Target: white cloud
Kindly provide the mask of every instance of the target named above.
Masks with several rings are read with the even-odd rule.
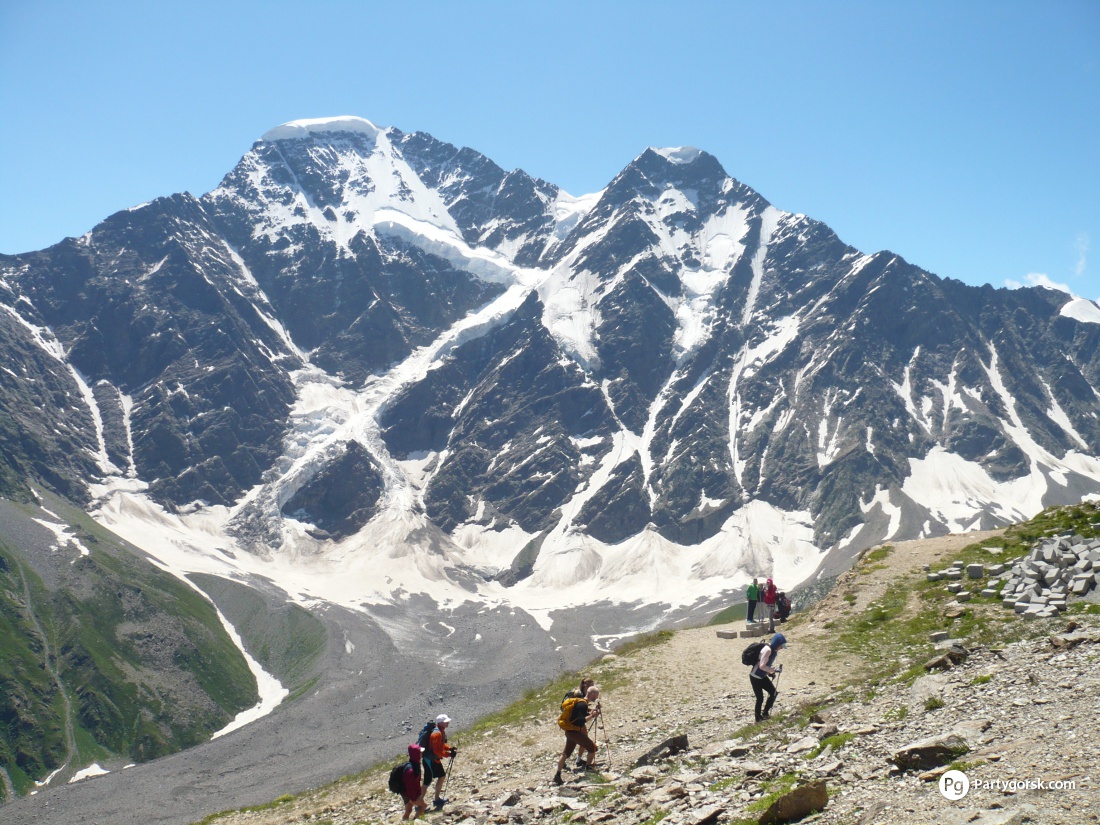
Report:
[[[1075,249],[1077,253],[1077,261],[1074,268],[1074,274],[1079,277],[1086,273],[1087,255],[1090,243],[1090,239],[1087,233],[1082,232],[1077,237],[1075,244]]]
[[[1068,285],[1055,282],[1049,278],[1049,276],[1043,273],[1028,273],[1024,278],[1024,283],[1010,279],[1005,280],[1004,285],[1010,289],[1018,289],[1026,286],[1031,287],[1043,287],[1064,292],[1071,295],[1074,294]]]

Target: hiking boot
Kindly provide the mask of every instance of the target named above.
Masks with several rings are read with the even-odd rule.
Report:
[[[587,773],[594,773],[599,772],[595,765],[585,764],[583,770]]]
[[[576,769],[579,770],[583,769],[586,764],[585,759],[578,759],[576,763]]]
[[[552,780],[554,784],[559,786],[563,784],[563,779],[560,771],[554,774],[554,776]]]
[[[445,798],[437,798],[433,800],[433,806],[436,810],[440,810],[449,800]]]

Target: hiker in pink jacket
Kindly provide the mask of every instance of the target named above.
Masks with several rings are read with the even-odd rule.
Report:
[[[775,629],[774,624],[778,591],[772,579],[768,577],[764,590],[762,600],[765,606],[765,610],[768,616],[769,628],[769,632],[774,632]]]

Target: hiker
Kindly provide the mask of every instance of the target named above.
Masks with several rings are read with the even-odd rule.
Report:
[[[776,609],[781,623],[785,623],[789,617],[792,607],[790,599],[785,592],[780,591],[777,596]]]
[[[747,623],[750,624],[754,623],[755,610],[759,599],[759,590],[758,579],[754,577],[752,584],[747,588]]]
[[[440,809],[449,801],[441,796],[446,773],[442,763],[443,758],[457,756],[458,748],[447,744],[446,729],[451,721],[450,717],[444,713],[437,716],[424,751],[424,776],[423,781],[425,794],[433,779],[436,781],[433,805],[436,810]]]
[[[573,688],[563,697],[562,710],[564,710],[564,705],[565,701],[571,698],[584,698],[588,689],[594,685],[594,680],[589,677],[582,677],[579,688]]]
[[[777,589],[771,578],[768,578],[763,593],[763,600],[768,618],[769,625],[768,632],[775,632],[774,623],[778,593]]]
[[[596,686],[588,686],[584,698],[571,697],[566,699],[557,725],[565,732],[566,744],[557,764],[557,770],[553,778],[554,785],[563,785],[562,771],[567,760],[578,746],[588,754],[584,770],[593,772],[597,746],[588,735],[587,723],[600,714],[598,703],[600,692]]]
[[[424,791],[421,785],[421,767],[422,749],[417,743],[413,743],[408,746],[409,761],[405,766],[402,778],[402,785],[401,796],[405,804],[403,820],[419,818],[427,809],[427,804],[424,799]],[[411,816],[415,807],[416,811],[415,816]]]
[[[787,646],[787,641],[783,633],[776,633],[767,644],[761,648],[757,661],[750,672],[750,681],[755,697],[755,719],[757,723],[770,718],[770,711],[776,699],[777,691],[770,679],[782,672],[782,666],[775,668],[774,663],[779,651]],[[767,702],[762,708],[764,692],[769,694]]]

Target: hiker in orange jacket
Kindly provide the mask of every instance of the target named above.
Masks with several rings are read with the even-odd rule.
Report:
[[[457,755],[458,748],[447,744],[446,730],[451,720],[446,714],[439,714],[435,721],[435,730],[431,733],[428,745],[424,754],[424,768],[423,779],[425,794],[434,778],[436,782],[433,804],[436,810],[441,809],[448,800],[441,796],[446,773],[442,763],[443,759]]]

